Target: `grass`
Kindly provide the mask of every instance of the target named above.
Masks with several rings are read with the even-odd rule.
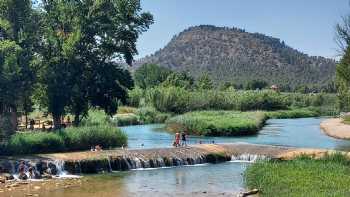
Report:
[[[119,129],[111,124],[110,118],[103,112],[98,110],[93,110],[89,112],[89,117],[84,120],[79,127],[69,127],[61,131],[49,132],[32,132],[30,131],[16,134],[11,136],[9,140],[4,146],[0,154],[1,155],[14,155],[31,154],[46,153],[70,151],[84,150],[88,150],[91,146],[100,145],[105,148],[118,147],[127,144],[127,136]]]
[[[305,108],[301,109],[298,109],[282,110],[266,112],[264,113],[266,114],[268,118],[278,119],[291,118],[300,118],[311,117],[315,117],[319,115],[318,113],[312,110]]]
[[[350,124],[350,115],[346,115],[342,117],[343,121],[343,123],[348,124]]]
[[[266,115],[262,112],[257,111],[255,112],[248,112],[226,111],[198,111],[196,112],[191,112],[171,118],[166,121],[167,127],[170,131],[185,132],[192,135],[213,136],[230,136],[247,135],[256,134],[261,127],[263,126],[266,119]]]
[[[117,114],[117,115],[113,117],[118,126],[125,126],[132,125],[145,124],[160,123],[164,123],[171,115],[168,113],[163,113],[156,110],[155,108],[151,107],[142,107],[137,109],[136,108],[133,113],[125,113]]]
[[[297,197],[302,196],[314,197],[339,196],[350,196],[350,191],[348,183],[350,182],[350,160],[339,154],[334,154],[318,160],[305,157],[301,157],[295,160],[289,161],[262,161],[249,166],[245,173],[246,184],[250,189],[257,188],[262,192],[259,196],[275,197],[286,196],[293,196]]]

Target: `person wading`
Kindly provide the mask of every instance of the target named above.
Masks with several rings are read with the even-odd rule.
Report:
[[[182,140],[181,138],[182,142],[181,146],[182,145],[183,146],[187,146],[187,138],[185,137],[187,137],[185,132],[182,132],[181,135]]]

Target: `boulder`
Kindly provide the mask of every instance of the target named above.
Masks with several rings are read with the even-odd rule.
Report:
[[[13,180],[14,178],[14,176],[8,173],[0,173],[0,177],[2,177],[6,180]]]
[[[241,197],[245,197],[257,194],[259,193],[259,190],[258,189],[254,189],[246,192],[241,193],[240,197],[241,195]]]

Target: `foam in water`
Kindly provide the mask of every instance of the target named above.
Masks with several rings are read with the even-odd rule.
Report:
[[[229,162],[244,162],[253,163],[259,160],[263,160],[268,159],[265,155],[246,154],[243,154],[239,155],[232,155],[231,157],[231,161]]]

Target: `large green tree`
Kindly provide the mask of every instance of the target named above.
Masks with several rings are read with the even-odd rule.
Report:
[[[343,55],[343,56],[339,63],[337,64],[336,69],[336,82],[338,91],[339,99],[339,106],[341,111],[350,111],[350,15],[343,17],[343,19],[342,23],[337,24],[336,28],[337,38],[338,43],[342,51]]]
[[[32,2],[29,0],[2,0],[0,3],[0,96],[0,131],[0,135],[7,136],[13,133],[17,126],[17,116],[18,110],[22,111],[26,113],[30,110],[32,102],[30,98],[35,80],[35,76],[34,67],[36,60],[35,56],[40,38],[38,33],[40,28],[40,13],[32,7]]]
[[[154,64],[145,64],[136,69],[134,76],[135,84],[143,89],[151,88],[155,86],[159,85],[165,81],[172,72],[170,69]]]
[[[45,39],[43,55],[43,71],[41,74],[41,80],[46,93],[43,100],[45,100],[49,111],[53,115],[55,127],[60,127],[61,116],[68,112],[75,114],[75,122],[77,125],[86,114],[89,107],[100,107],[104,109],[106,113],[111,114],[116,113],[118,101],[124,101],[127,95],[127,89],[131,88],[133,84],[131,77],[127,69],[119,64],[120,60],[125,60],[127,64],[131,65],[134,55],[137,54],[136,43],[138,36],[149,28],[149,25],[153,23],[153,19],[152,14],[141,12],[140,0],[113,0],[105,1],[85,0],[81,1],[67,0],[43,0],[43,7],[45,14]]]

